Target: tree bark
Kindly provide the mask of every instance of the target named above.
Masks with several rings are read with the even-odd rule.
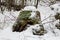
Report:
[[[24,0],[22,0],[22,5],[21,5],[23,9],[24,5]]]
[[[1,6],[1,0],[0,1],[0,8]]]
[[[38,5],[38,1],[40,0],[37,0],[36,9]]]

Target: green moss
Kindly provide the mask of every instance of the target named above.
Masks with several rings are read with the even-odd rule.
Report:
[[[32,11],[23,11],[21,12],[20,13],[19,18],[25,20],[29,19],[30,16]]]

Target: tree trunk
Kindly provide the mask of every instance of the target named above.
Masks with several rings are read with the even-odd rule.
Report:
[[[24,0],[22,0],[22,4],[21,6],[23,9],[24,5]]]
[[[1,7],[1,0],[0,1],[0,9]]]
[[[37,0],[36,9],[38,5],[38,1],[40,0]]]

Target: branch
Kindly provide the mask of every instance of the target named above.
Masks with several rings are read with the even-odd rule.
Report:
[[[54,21],[49,21],[41,24],[44,24],[42,25],[49,23],[56,21],[57,20],[52,20]]]
[[[51,17],[55,17],[53,16],[51,16],[52,14],[51,15],[41,21],[40,22],[40,23],[44,24],[49,23],[56,21],[57,20],[50,21],[43,23],[42,22],[46,20]]]
[[[40,23],[46,20],[51,17],[53,17],[51,15],[41,21],[40,22]]]

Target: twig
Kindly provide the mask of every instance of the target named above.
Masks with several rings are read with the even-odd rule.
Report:
[[[10,15],[14,17],[15,19],[16,17],[11,14],[11,13],[10,11]]]
[[[56,21],[57,20],[52,20],[54,21],[50,21],[48,22],[42,23],[43,25],[49,23]]]
[[[50,16],[52,15],[49,16],[41,21],[39,22],[41,23],[47,19],[53,16]]]
[[[10,20],[12,20],[12,21],[16,19],[17,18],[13,19],[12,19],[8,16],[6,15],[4,16],[10,18]]]

